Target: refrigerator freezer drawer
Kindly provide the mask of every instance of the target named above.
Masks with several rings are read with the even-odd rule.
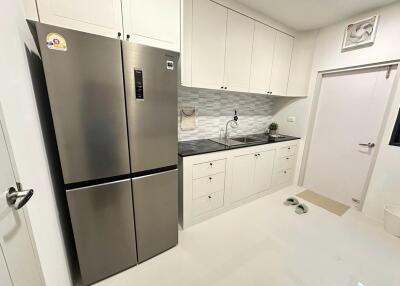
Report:
[[[133,173],[170,166],[177,165],[177,66],[178,54],[173,52],[122,41],[123,53],[126,99],[130,148],[130,154]]]
[[[84,284],[90,284],[105,278],[137,264],[132,196],[131,183],[129,179],[124,181],[70,190],[67,191],[67,197],[81,273]]]
[[[177,170],[173,170],[166,172],[137,178],[133,179],[133,191],[135,215],[138,259],[140,263],[178,244],[178,174]]]
[[[37,31],[45,74],[51,110],[63,174],[65,183],[67,184],[129,174],[130,170],[128,154],[128,138],[126,120],[121,50],[120,41],[118,40],[37,23]],[[53,32],[64,38],[66,43],[66,50],[49,49],[46,40]]]

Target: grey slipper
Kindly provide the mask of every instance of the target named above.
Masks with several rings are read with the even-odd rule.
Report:
[[[297,206],[295,210],[296,213],[300,215],[303,214],[304,214],[308,212],[308,207],[304,204],[301,204],[297,205]]]
[[[299,202],[296,198],[292,197],[287,198],[284,202],[284,205],[288,205],[287,206],[291,205],[295,206],[293,205],[298,205],[299,203]]]

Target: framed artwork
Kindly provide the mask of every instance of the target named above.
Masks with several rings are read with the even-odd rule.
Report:
[[[348,24],[345,29],[344,37],[342,47],[342,51],[344,51],[360,47],[369,46],[373,44],[375,40],[376,33],[378,22],[378,15],[375,15],[368,18],[352,23]]]

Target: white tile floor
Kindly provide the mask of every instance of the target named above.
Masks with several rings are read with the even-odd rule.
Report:
[[[178,246],[144,263],[96,284],[96,286],[115,286],[119,285],[152,286],[237,286],[261,285],[276,286],[362,286],[400,286],[400,240],[384,232],[383,227],[354,210],[349,211],[341,218],[309,203],[310,213],[300,216],[295,214],[294,209],[283,205],[282,201],[290,195],[298,193],[301,189],[290,187],[180,232]]]

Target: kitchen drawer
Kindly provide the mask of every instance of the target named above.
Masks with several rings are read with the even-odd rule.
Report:
[[[193,180],[193,199],[194,199],[219,191],[224,190],[225,173],[218,173],[220,174],[211,175]]]
[[[289,169],[285,170],[274,173],[273,178],[273,185],[275,186],[288,183],[292,180],[293,176],[293,169]]]
[[[215,174],[223,172],[225,172],[225,164],[226,160],[222,158],[222,160],[211,161],[194,165],[193,168],[193,173],[192,178],[195,179]]]
[[[284,147],[283,147],[279,149],[278,156],[279,157],[291,156],[296,154],[297,152],[297,145],[289,145]]]
[[[291,156],[278,157],[276,160],[276,164],[275,171],[281,171],[294,168],[296,161],[296,157],[293,155]]]
[[[201,197],[194,200],[193,201],[192,213],[194,217],[204,214],[208,212],[219,208],[223,206],[224,191],[221,191]]]

